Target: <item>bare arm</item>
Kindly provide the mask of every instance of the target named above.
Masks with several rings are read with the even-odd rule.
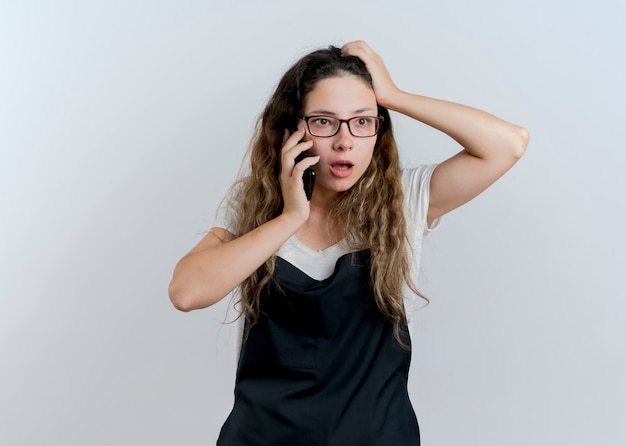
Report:
[[[221,300],[268,259],[293,233],[300,226],[297,220],[282,215],[238,238],[223,228],[214,228],[187,254],[176,265],[169,289],[170,298],[175,307],[183,312],[206,307]]]
[[[214,228],[187,254],[177,263],[169,288],[169,295],[174,306],[183,312],[207,307],[221,300],[274,254],[279,248],[309,217],[310,208],[303,189],[302,176],[304,170],[318,161],[319,157],[308,157],[296,164],[294,160],[298,154],[310,148],[312,142],[299,142],[305,132],[299,130],[287,138],[282,150],[280,180],[285,204],[282,214],[274,219],[237,238],[223,228]]]
[[[345,54],[357,56],[365,63],[373,78],[375,94],[380,105],[408,116],[445,133],[456,140],[464,149],[438,166],[431,177],[428,219],[430,221],[460,206],[484,191],[515,164],[525,151],[528,143],[528,132],[523,128],[505,121],[481,110],[450,102],[407,93],[396,87],[389,74],[381,57],[372,50],[365,42],[357,41],[345,45],[342,49]]]

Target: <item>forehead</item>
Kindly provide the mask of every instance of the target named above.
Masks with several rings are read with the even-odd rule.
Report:
[[[308,114],[315,112],[327,112],[338,115],[348,115],[357,111],[367,111],[377,112],[377,106],[375,94],[369,85],[359,77],[352,75],[343,75],[345,76],[334,77],[323,79],[317,82],[313,90],[306,95],[303,102],[303,113]]]

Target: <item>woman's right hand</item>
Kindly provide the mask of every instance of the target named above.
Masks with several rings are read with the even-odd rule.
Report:
[[[304,224],[309,217],[310,209],[310,204],[306,197],[304,189],[303,176],[305,170],[315,164],[319,161],[319,156],[309,156],[296,163],[296,158],[304,151],[311,149],[313,141],[301,141],[305,134],[305,129],[303,127],[290,134],[286,129],[281,150],[281,170],[279,179],[284,201],[283,215],[287,215],[292,217]]]
[[[219,301],[249,276],[281,247],[288,238],[298,230],[309,218],[310,206],[305,194],[302,176],[305,169],[319,162],[319,156],[308,157],[296,164],[296,157],[313,146],[311,141],[302,142],[305,131],[301,129],[290,135],[286,131],[281,154],[281,163],[280,182],[285,206],[281,215],[238,237],[221,228],[214,228],[186,255],[177,263],[169,289],[170,298],[175,307],[183,311],[188,311],[209,306]]]

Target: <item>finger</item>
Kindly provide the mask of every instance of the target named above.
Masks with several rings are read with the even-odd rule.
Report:
[[[295,131],[289,135],[289,131],[285,128],[285,133],[283,139],[283,151],[288,149],[294,146],[301,140],[304,135],[304,128],[300,128]]]
[[[350,42],[346,44],[341,48],[342,54],[346,55],[350,55],[358,57],[366,57],[372,55],[373,51],[366,42],[360,40],[358,41]]]
[[[311,149],[313,145],[313,141],[309,140],[310,141],[302,141],[292,146],[288,143],[284,146],[282,154],[283,158],[295,160],[301,153]]]
[[[345,48],[366,48],[370,46],[364,41],[362,40],[355,40],[357,41],[352,41],[347,43],[342,46],[342,50]]]
[[[313,141],[305,141],[299,143],[292,147],[289,142],[284,145],[281,155],[281,162],[283,167],[287,169],[292,169],[296,163],[295,159],[303,152],[308,151],[313,145]]]
[[[318,156],[313,156],[307,157],[303,159],[297,163],[296,164],[294,168],[294,172],[298,171],[299,172],[304,172],[307,168],[311,167],[319,162],[320,158],[319,154]]]

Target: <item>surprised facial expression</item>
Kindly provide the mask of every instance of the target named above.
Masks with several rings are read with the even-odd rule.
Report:
[[[316,173],[316,180],[314,195],[332,195],[350,189],[365,172],[371,161],[377,136],[359,137],[353,135],[348,127],[348,123],[343,122],[334,136],[326,137],[312,136],[308,128],[303,140],[313,140],[313,146],[308,153],[321,156],[319,162],[313,167]],[[302,113],[304,117],[316,116],[327,117],[347,120],[354,117],[378,117],[378,109],[374,91],[359,77],[350,75],[321,79],[304,99]],[[353,122],[353,131],[358,131],[357,127],[364,120]],[[328,121],[322,118],[316,122],[323,125]],[[309,119],[311,128],[316,125]],[[300,125],[306,125],[303,120]]]

